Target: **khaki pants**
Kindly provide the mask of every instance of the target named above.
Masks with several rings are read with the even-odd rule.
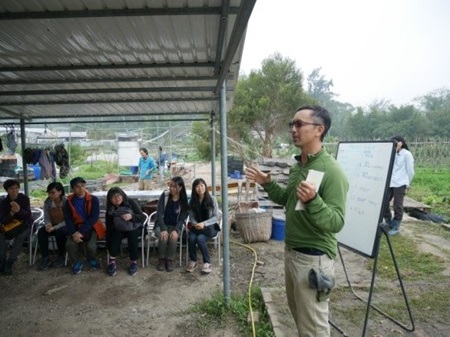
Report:
[[[151,179],[139,179],[138,184],[138,190],[151,190]]]
[[[66,243],[66,249],[69,256],[70,260],[74,263],[82,259],[82,255],[86,255],[87,260],[96,258],[97,240],[97,234],[93,229],[91,236],[87,242],[79,243],[75,243],[72,238],[73,237],[68,236]]]
[[[334,275],[334,260],[329,258],[327,255],[317,256],[309,255],[286,249],[285,252],[285,284],[288,303],[291,312],[297,327],[299,337],[330,337],[330,326],[328,320],[329,313],[328,304],[328,300],[319,303],[316,298],[316,290],[309,288],[308,275],[309,270],[313,267],[320,268],[328,275]]]

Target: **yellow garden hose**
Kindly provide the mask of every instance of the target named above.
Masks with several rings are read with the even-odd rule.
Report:
[[[251,320],[252,332],[253,337],[256,337],[255,325],[254,320],[252,307],[251,300],[251,290],[255,271],[257,263],[257,254],[255,250],[251,247],[247,245],[237,242],[233,241],[229,241],[232,243],[241,246],[250,250],[253,252],[255,260],[254,261],[250,280],[248,288],[248,301]]]

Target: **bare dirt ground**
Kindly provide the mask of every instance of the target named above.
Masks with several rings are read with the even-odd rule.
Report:
[[[200,333],[194,323],[195,318],[191,311],[192,306],[215,293],[223,291],[223,273],[217,257],[217,251],[211,247],[214,269],[212,274],[205,276],[199,270],[191,274],[185,272],[185,266],[177,267],[173,273],[155,271],[156,257],[152,251],[150,266],[140,270],[133,278],[126,273],[127,251],[119,260],[119,270],[117,276],[109,277],[103,270],[93,271],[85,270],[79,275],[71,275],[68,268],[52,269],[42,272],[28,266],[27,253],[25,248],[13,276],[0,278],[0,335],[6,337],[53,336],[118,336],[182,337],[203,336],[241,336],[234,324],[222,324],[212,325]],[[253,282],[257,286],[270,289],[273,296],[272,305],[285,337],[297,336],[287,306],[283,286],[284,282],[283,241],[270,241],[249,244],[257,253],[258,264]],[[250,281],[254,258],[252,251],[233,242],[243,242],[237,232],[230,232],[230,257],[231,293],[245,292]],[[432,322],[416,322],[416,331],[411,333],[403,330],[380,316],[371,316],[367,336],[375,337],[406,336],[416,337],[433,336],[441,337],[450,336],[450,326]],[[346,268],[354,285],[360,290],[370,283],[371,272],[366,268],[366,259],[343,250]],[[348,292],[348,296],[339,295],[339,301],[332,304],[341,307],[347,307],[363,313],[366,307],[353,298],[347,286],[341,263],[337,261],[336,273],[339,293]],[[360,336],[363,322],[351,322],[338,315],[333,315],[333,306],[330,314],[349,336]],[[424,249],[433,254],[440,254],[447,259],[449,242],[440,242],[438,249],[435,243],[440,238],[424,236]],[[209,178],[208,165],[196,167],[195,177]],[[401,235],[412,235],[409,228],[418,224],[406,222]],[[100,249],[99,254],[103,268],[106,267],[106,252]],[[450,283],[449,278],[443,288],[448,290]],[[333,336],[340,336],[334,329]]]

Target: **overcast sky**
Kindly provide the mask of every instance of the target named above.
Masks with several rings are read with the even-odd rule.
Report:
[[[240,73],[248,74],[252,69],[260,69],[262,60],[278,52],[283,56],[294,60],[306,78],[314,68],[322,67],[321,74],[334,81],[333,92],[339,94],[338,101],[365,106],[376,100],[385,99],[396,105],[409,104],[414,97],[424,95],[435,89],[444,88],[450,89],[450,0],[274,0],[257,0],[248,25]]]

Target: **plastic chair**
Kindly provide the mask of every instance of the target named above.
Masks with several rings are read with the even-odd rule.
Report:
[[[153,244],[153,248],[155,248],[158,241],[158,238],[155,236],[154,229],[155,224],[156,220],[156,211],[152,213],[149,215],[145,228],[145,232],[143,232],[142,241],[142,245],[143,243],[142,249],[146,248],[146,266],[150,265],[149,264],[149,259],[151,244]]]

